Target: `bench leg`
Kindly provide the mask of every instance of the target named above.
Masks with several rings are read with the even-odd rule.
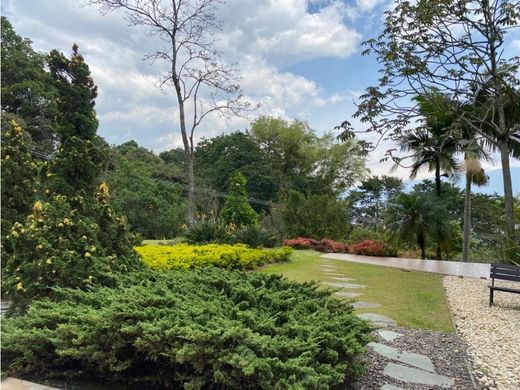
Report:
[[[490,288],[490,301],[489,306],[491,307],[493,303],[494,294],[494,290]]]

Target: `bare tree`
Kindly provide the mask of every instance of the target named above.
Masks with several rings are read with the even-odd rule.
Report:
[[[105,14],[117,10],[123,10],[130,26],[143,26],[147,28],[150,36],[159,38],[162,43],[162,49],[145,55],[145,59],[153,62],[160,61],[167,63],[168,71],[162,75],[158,85],[162,88],[173,86],[179,109],[180,129],[186,158],[188,189],[188,222],[192,225],[195,215],[194,151],[194,134],[196,129],[207,116],[213,113],[217,113],[227,118],[240,115],[245,111],[254,109],[243,97],[237,83],[239,79],[237,68],[224,63],[215,49],[215,32],[221,28],[221,23],[214,14],[221,0],[89,0],[88,4],[98,6],[101,13]]]
[[[405,130],[421,117],[420,108],[413,98],[433,88],[448,96],[461,106],[471,104],[474,109],[465,111],[459,119],[476,132],[482,144],[500,152],[504,183],[505,213],[509,234],[514,235],[513,196],[509,160],[510,155],[520,156],[520,143],[511,136],[518,125],[519,89],[518,71],[520,63],[520,57],[506,57],[506,39],[507,33],[520,27],[520,1],[502,0],[457,0],[435,1],[419,0],[415,2],[396,0],[393,8],[387,11],[384,29],[379,37],[367,41],[365,54],[374,53],[381,66],[381,76],[377,86],[369,87],[361,98],[356,115],[363,123],[367,123],[370,131],[378,132],[382,139],[399,140]],[[345,121],[343,137],[347,137],[351,130],[349,123]],[[390,150],[388,157],[392,157]]]

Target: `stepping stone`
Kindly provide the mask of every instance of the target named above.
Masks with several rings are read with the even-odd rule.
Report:
[[[371,322],[374,326],[378,327],[395,326],[396,322],[392,319],[386,316],[380,314],[372,313],[360,313],[362,314],[358,314],[358,317]]]
[[[389,359],[395,360],[427,371],[434,372],[435,368],[429,357],[419,354],[402,351],[392,347],[382,344],[374,342],[367,343],[370,348],[371,348],[377,353]]]
[[[337,281],[347,282],[355,280],[356,279],[345,277],[334,277],[331,279],[339,280]]]
[[[454,380],[450,378],[423,370],[393,363],[389,363],[384,370],[384,374],[398,380],[409,383],[415,383],[433,386],[438,386],[444,388],[451,388],[454,384]]]
[[[341,296],[341,297],[354,298],[361,295],[360,293],[349,292],[345,292],[339,291],[341,292],[335,292],[334,295]]]
[[[369,302],[358,301],[353,303],[353,307],[356,309],[363,308],[376,308],[381,306],[380,304]]]
[[[403,388],[388,384],[384,384],[380,389],[381,390],[405,390]]]
[[[344,288],[363,288],[367,286],[359,284],[343,283],[324,282],[322,283],[333,287]]]
[[[341,276],[344,274],[339,273],[329,272],[325,272],[326,276]]]
[[[377,332],[383,339],[390,342],[402,336],[402,334],[389,330],[379,329]]]

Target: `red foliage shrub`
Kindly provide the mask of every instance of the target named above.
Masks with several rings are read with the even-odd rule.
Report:
[[[323,238],[319,243],[320,247],[318,250],[323,252],[334,253],[347,253],[349,252],[349,248],[346,244],[329,239],[325,238]]]
[[[396,256],[396,250],[390,246],[385,245],[383,241],[365,240],[358,243],[351,245],[351,253],[359,255],[376,256],[385,257]]]
[[[309,249],[318,251],[322,252],[337,253],[348,253],[349,247],[345,244],[330,239],[324,238],[319,241],[311,238],[298,237],[293,239],[284,240],[283,243],[285,246],[289,246],[295,249]]]

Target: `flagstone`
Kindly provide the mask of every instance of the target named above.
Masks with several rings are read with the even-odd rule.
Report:
[[[321,283],[324,284],[334,287],[343,288],[365,288],[366,286],[361,284],[343,283],[325,282]]]
[[[365,320],[372,322],[373,325],[377,327],[394,326],[397,324],[394,320],[387,316],[375,313],[362,313],[357,316]]]
[[[381,306],[380,304],[376,303],[360,301],[358,301],[353,303],[353,307],[356,309],[363,308],[376,308]]]
[[[379,329],[377,332],[383,339],[390,342],[402,336],[402,334],[389,330],[383,329]]]
[[[385,375],[404,382],[422,384],[432,386],[438,386],[444,388],[449,388],[454,385],[454,380],[445,376],[415,368],[393,363],[389,363],[384,370]]]
[[[383,344],[374,342],[371,342],[367,345],[371,348],[377,353],[389,359],[395,360],[427,371],[434,372],[435,368],[429,357],[425,356],[425,355],[403,351],[397,349]]]

